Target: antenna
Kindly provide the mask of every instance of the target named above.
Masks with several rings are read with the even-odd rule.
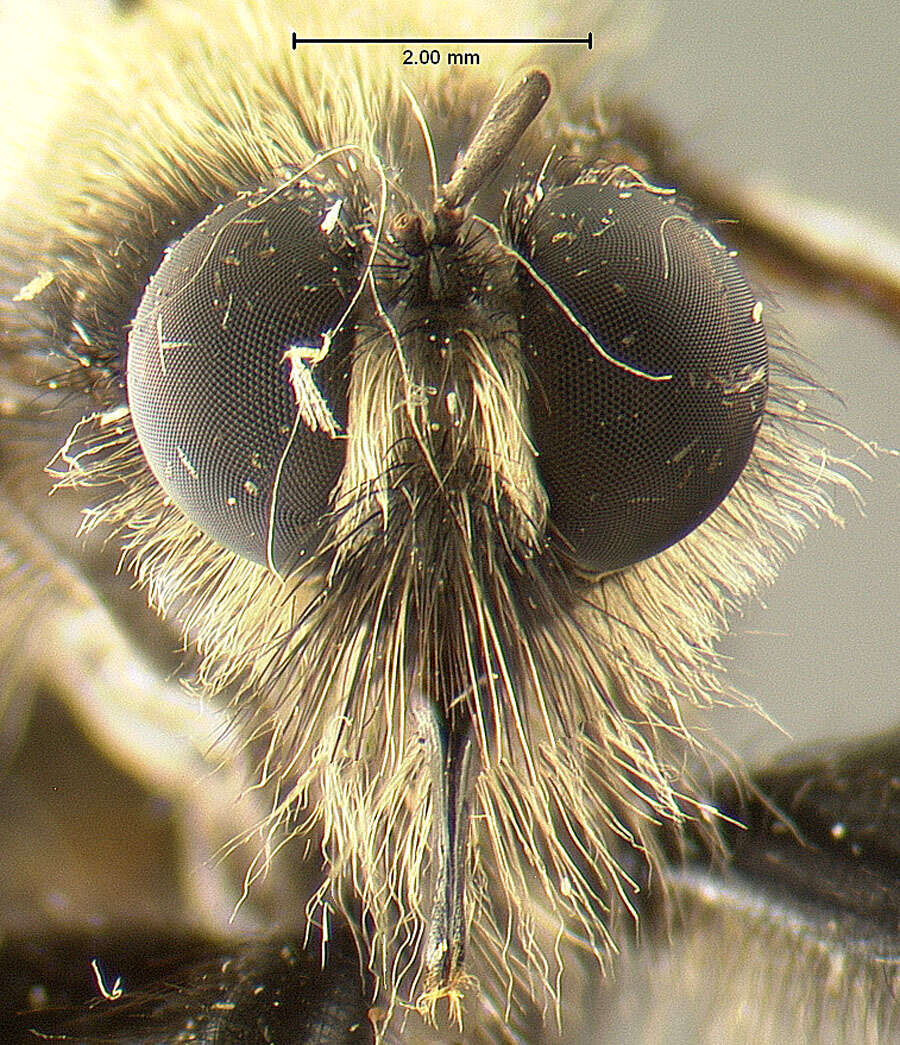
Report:
[[[435,241],[444,244],[452,244],[463,221],[465,206],[475,195],[483,183],[505,159],[543,107],[550,93],[550,83],[546,74],[539,70],[533,70],[496,101],[463,156],[450,180],[443,185],[434,208]]]

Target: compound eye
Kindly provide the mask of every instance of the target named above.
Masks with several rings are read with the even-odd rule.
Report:
[[[210,537],[247,559],[280,569],[317,546],[332,491],[343,467],[352,324],[340,321],[358,281],[359,264],[338,194],[304,180],[244,196],[218,208],[169,247],[144,292],[130,332],[127,362],[127,392],[135,429],[148,464],[169,497]]]
[[[514,231],[514,244],[526,262],[520,269],[524,298],[520,330],[530,379],[529,404],[539,471],[549,497],[551,521],[567,552],[589,571],[614,571],[658,553],[691,531],[713,511],[736,481],[750,454],[765,404],[768,374],[767,336],[761,320],[761,308],[730,253],[670,195],[636,181],[604,182],[596,176],[546,193]]]

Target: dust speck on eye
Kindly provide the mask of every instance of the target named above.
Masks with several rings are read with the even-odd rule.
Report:
[[[330,206],[323,217],[319,227],[322,232],[327,235],[334,229],[338,221],[343,200],[338,199]]]
[[[198,477],[198,473],[196,468],[181,448],[180,447],[175,449],[179,460],[179,461],[192,478],[196,480]]]

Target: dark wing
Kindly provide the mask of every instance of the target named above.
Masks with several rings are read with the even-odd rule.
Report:
[[[133,927],[121,933],[51,935],[7,940],[0,956],[0,993],[9,1004],[0,1016],[0,1039],[7,1045],[24,1045],[44,1040],[113,1045],[168,1045],[179,1042],[214,1045],[361,1045],[373,1041],[373,1025],[369,1018],[366,986],[361,976],[356,948],[348,933],[337,933],[329,945],[328,962],[323,969],[316,948],[297,939],[280,938],[229,946],[171,932],[139,931]],[[37,1001],[41,1010],[30,1011]]]
[[[729,1042],[878,1043],[900,1041],[900,732],[856,743],[804,751],[737,781],[724,778],[714,790],[714,805],[725,818],[723,833],[729,855],[710,857],[701,844],[679,839],[663,877],[668,887],[664,895],[650,883],[642,944],[626,957],[606,1020],[626,1029],[621,1037],[603,1037],[602,1041]]]

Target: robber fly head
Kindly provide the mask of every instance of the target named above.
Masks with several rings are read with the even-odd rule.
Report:
[[[684,771],[685,709],[722,695],[711,642],[725,629],[725,612],[767,578],[808,517],[830,507],[820,481],[838,481],[795,428],[809,410],[734,256],[673,192],[605,154],[600,133],[557,156],[563,132],[541,110],[550,88],[543,72],[517,79],[453,148],[430,144],[431,124],[446,121],[446,96],[429,86],[414,98],[364,64],[326,77],[314,68],[226,92],[212,105],[200,76],[181,99],[193,152],[179,157],[154,106],[137,108],[145,151],[115,180],[97,168],[92,191],[103,207],[78,258],[48,251],[48,280],[27,295],[51,317],[52,335],[91,377],[100,408],[77,426],[58,457],[64,483],[114,485],[89,519],[119,529],[138,577],[204,654],[199,680],[210,689],[238,684],[237,717],[268,740],[260,775],[279,784],[271,825],[320,831],[326,875],[309,915],[343,907],[364,938],[387,999],[402,993],[458,1011],[472,968],[503,992],[511,981],[554,990],[553,937],[574,933],[602,959],[617,908],[628,908],[637,884],[615,857],[622,843],[654,859],[651,825],[698,814]],[[513,151],[521,161],[498,216],[481,213],[476,198]],[[485,112],[485,83],[477,78],[453,112]],[[242,91],[262,97],[259,126],[246,126]],[[88,218],[68,200],[62,233]],[[410,129],[424,132],[417,166],[410,161]],[[439,170],[440,156],[463,154],[453,170]],[[361,83],[373,112],[360,116]]]

